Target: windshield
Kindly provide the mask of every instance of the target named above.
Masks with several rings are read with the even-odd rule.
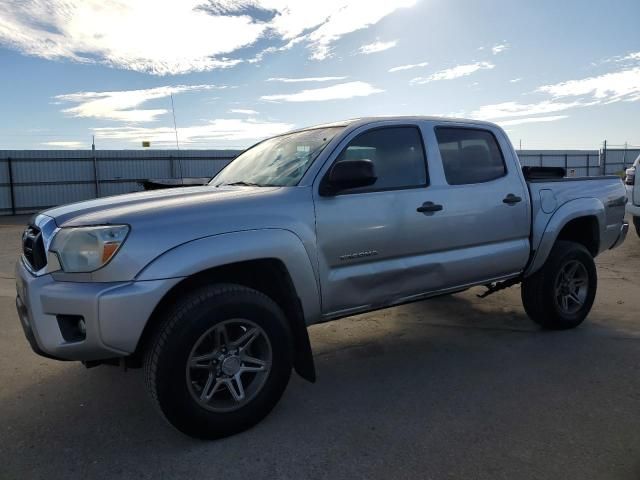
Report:
[[[280,136],[268,139],[258,144],[241,154],[217,175],[209,184],[217,187],[224,185],[275,186],[293,186],[297,184],[314,160],[329,142],[344,127],[332,127],[307,130]]]

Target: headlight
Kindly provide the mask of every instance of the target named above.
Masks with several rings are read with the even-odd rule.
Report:
[[[630,185],[634,185],[636,171],[636,167],[629,167],[625,172],[626,176],[625,177],[625,184]]]
[[[62,269],[66,272],[92,272],[102,267],[115,255],[126,238],[130,228],[124,224],[116,226],[107,226],[63,228],[56,234],[51,244],[50,251],[55,252],[59,259]]]

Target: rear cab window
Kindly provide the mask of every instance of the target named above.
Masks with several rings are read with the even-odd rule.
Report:
[[[447,182],[450,185],[474,184],[488,182],[505,176],[507,172],[503,155],[496,139],[492,132],[480,128],[460,127],[436,127],[435,132]]]

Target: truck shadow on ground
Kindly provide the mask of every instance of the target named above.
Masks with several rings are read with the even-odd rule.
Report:
[[[0,419],[6,441],[0,449],[0,467],[11,479],[27,472],[50,478],[113,478],[125,475],[143,478],[218,472],[225,478],[279,477],[286,471],[304,472],[300,476],[325,477],[327,465],[342,462],[344,479],[420,464],[428,451],[434,471],[457,471],[463,467],[450,452],[463,448],[468,459],[503,461],[505,455],[520,468],[543,459],[562,441],[577,442],[576,451],[596,435],[625,437],[626,430],[638,432],[638,418],[622,419],[637,408],[638,372],[593,367],[593,350],[598,350],[600,365],[637,363],[636,345],[607,344],[592,335],[569,332],[543,333],[529,323],[524,313],[508,306],[489,315],[467,298],[440,298],[310,328],[319,380],[314,386],[294,376],[282,400],[269,417],[248,432],[218,442],[202,442],[185,437],[165,424],[147,399],[141,370],[122,373],[113,367],[101,367],[87,371],[76,364],[59,364],[53,373],[3,401]],[[574,428],[596,403],[606,413],[577,428],[587,429],[588,436],[576,438]],[[612,392],[629,392],[630,384],[636,395],[622,399]],[[591,464],[600,458],[587,444]],[[630,447],[640,447],[640,442],[634,432]],[[617,422],[617,430],[611,431],[611,421]]]

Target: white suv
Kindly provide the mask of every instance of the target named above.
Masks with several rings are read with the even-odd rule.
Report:
[[[640,180],[638,179],[640,171],[640,157],[639,155],[631,167],[626,170],[625,174],[626,174],[624,182],[627,190],[628,203],[626,208],[627,212],[633,217],[633,222],[638,236],[640,236]]]

